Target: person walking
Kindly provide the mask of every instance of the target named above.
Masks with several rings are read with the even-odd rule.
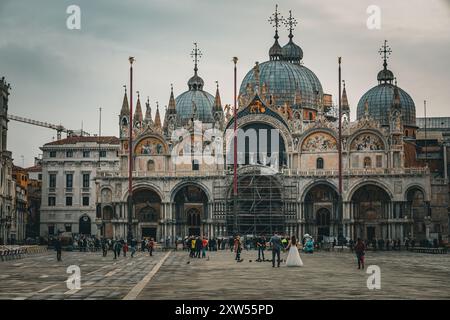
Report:
[[[266,247],[266,243],[267,241],[264,235],[260,236],[262,237],[257,238],[256,247],[257,245],[258,254],[258,258],[257,260],[258,262],[265,261],[264,252],[264,251]],[[262,256],[262,261],[261,259]]]
[[[125,241],[122,247],[123,253],[123,255],[125,258],[128,251],[128,243]]]
[[[272,267],[275,267],[275,257],[277,257],[277,267],[280,267],[281,257],[280,258],[281,252],[282,248],[283,250],[283,245],[280,237],[276,232],[271,238],[269,242],[271,243],[272,249]]]
[[[101,245],[102,249],[103,257],[106,257],[107,255],[108,247],[108,243],[107,245],[106,239],[102,239]]]
[[[240,262],[242,261],[241,259],[242,245],[241,240],[239,235],[237,235],[234,241],[234,245],[233,245],[235,253],[236,253],[235,258],[236,261]]]
[[[116,241],[115,246],[115,258],[120,258],[121,250],[122,252],[122,243],[120,241]]]
[[[364,259],[366,247],[365,245],[359,237],[355,246],[355,251],[357,258],[358,265],[358,269],[364,269]]]
[[[203,247],[203,241],[202,237],[198,236],[196,239],[196,252],[195,257],[200,259],[201,258],[201,254]]]
[[[153,256],[154,245],[155,245],[153,238],[150,238],[150,242],[149,240],[148,245],[149,255],[152,256]]]
[[[59,237],[57,237],[54,242],[55,252],[56,250],[57,256],[57,261],[61,261],[62,250],[62,246],[61,241]]]
[[[134,239],[132,239],[131,242],[131,258],[133,258],[135,253],[136,253],[136,251],[137,241]]]

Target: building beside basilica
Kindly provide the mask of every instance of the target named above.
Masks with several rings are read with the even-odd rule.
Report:
[[[407,92],[398,86],[393,72],[388,69],[387,55],[390,51],[385,42],[382,48],[384,55],[382,70],[378,74],[373,87],[363,94],[357,106],[356,121],[351,122],[345,84],[342,93],[342,142],[338,138],[338,123],[331,95],[324,92],[319,79],[303,62],[303,51],[293,40],[294,18],[288,18],[289,42],[282,47],[278,41],[278,12],[272,18],[276,27],[275,42],[269,51],[269,60],[255,65],[245,76],[240,86],[237,111],[238,143],[238,197],[233,196],[233,148],[226,130],[234,127],[231,106],[222,104],[218,85],[214,95],[207,92],[197,66],[198,48],[193,51],[195,61],[194,74],[188,81],[186,91],[176,97],[172,87],[163,120],[158,105],[154,120],[148,100],[143,111],[139,97],[132,118],[126,91],[119,117],[119,167],[115,168],[98,168],[95,180],[99,194],[96,220],[104,237],[127,237],[128,155],[130,147],[133,153],[132,233],[134,237],[153,237],[159,240],[193,235],[228,236],[237,233],[244,235],[269,234],[276,231],[299,236],[308,233],[316,237],[339,237],[373,239],[448,239],[448,222],[449,190],[447,176],[437,176],[431,173],[427,160],[420,157],[421,149],[416,140],[418,132],[415,103]],[[338,188],[338,143],[342,147],[343,173],[342,210]],[[129,134],[133,136],[133,144],[129,145]],[[133,120],[133,132],[128,130]]]

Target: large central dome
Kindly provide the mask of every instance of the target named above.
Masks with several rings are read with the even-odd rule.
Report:
[[[256,92],[268,99],[276,106],[283,106],[286,104],[295,108],[304,108],[318,110],[323,97],[323,91],[321,83],[315,74],[309,69],[301,64],[303,57],[303,52],[301,48],[293,42],[293,29],[297,23],[293,17],[290,10],[287,24],[289,28],[289,41],[282,49],[278,42],[278,27],[280,23],[279,14],[276,9],[274,16],[269,21],[273,22],[275,27],[275,41],[269,52],[269,56],[270,60],[260,64],[257,63],[255,67],[246,74],[240,87],[240,96],[248,98],[247,100],[254,98],[250,96]]]
[[[267,95],[272,96],[276,106],[282,106],[286,103],[289,105],[293,105],[295,101],[296,95],[300,94],[302,107],[314,109],[317,109],[319,99],[322,99],[323,91],[320,81],[317,77],[311,70],[304,66],[291,63],[291,62],[279,60],[270,60],[259,65],[259,75],[254,69],[250,70],[244,78],[240,87],[240,95],[245,96],[250,87],[253,91],[257,85],[260,91],[265,86],[267,90]]]

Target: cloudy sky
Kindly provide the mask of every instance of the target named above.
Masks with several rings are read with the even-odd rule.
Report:
[[[12,86],[9,108],[11,114],[63,125],[71,129],[83,128],[90,133],[98,133],[98,108],[102,108],[103,134],[118,135],[118,116],[123,95],[123,85],[128,83],[128,56],[135,56],[135,89],[141,91],[141,98],[149,96],[154,113],[157,100],[163,108],[168,102],[171,82],[174,86],[175,95],[187,90],[187,81],[193,73],[192,61],[189,55],[194,41],[198,42],[204,55],[199,66],[199,73],[205,81],[205,89],[214,95],[216,79],[220,84],[223,103],[232,103],[233,56],[239,56],[239,79],[243,78],[256,61],[262,62],[268,60],[268,50],[273,42],[273,29],[267,21],[277,2],[283,15],[287,16],[290,8],[299,22],[293,39],[304,51],[304,64],[315,72],[321,81],[325,91],[337,97],[337,56],[343,56],[343,77],[346,81],[353,119],[359,98],[376,83],[376,75],[383,65],[377,51],[386,38],[393,51],[388,65],[398,79],[398,84],[412,96],[416,104],[418,117],[423,115],[423,99],[428,101],[428,113],[433,116],[450,116],[448,105],[450,98],[450,0],[344,0],[338,1],[324,0],[116,0],[0,0],[0,76],[5,76]],[[9,125],[8,144],[17,165],[32,165],[34,157],[40,153],[39,147],[57,137],[54,131],[11,121]],[[70,30],[66,28],[67,7],[74,4],[81,8],[81,30]],[[366,25],[369,14],[365,13],[369,5],[378,5],[381,10],[381,30],[369,30]],[[282,45],[287,42],[287,30],[280,31],[280,41]]]

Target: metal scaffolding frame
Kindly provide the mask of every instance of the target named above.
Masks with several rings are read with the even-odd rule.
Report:
[[[215,209],[215,217],[222,221],[226,227],[228,235],[233,235],[234,224],[237,224],[237,232],[241,235],[259,235],[263,234],[268,235],[277,232],[285,233],[286,227],[286,222],[296,217],[296,204],[297,188],[296,184],[287,182],[284,178],[282,174],[268,175],[262,174],[257,170],[252,172],[241,174],[238,179],[238,195],[235,203],[233,200],[232,185],[230,177],[223,183],[218,183],[214,185],[215,199],[219,202]],[[233,204],[236,203],[236,211]]]

